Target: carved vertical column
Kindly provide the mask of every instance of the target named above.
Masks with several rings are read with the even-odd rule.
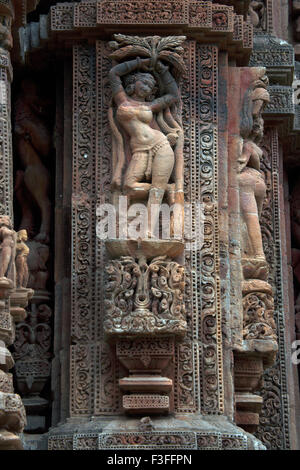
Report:
[[[0,207],[1,225],[0,266],[1,271],[0,280],[0,416],[0,449],[22,449],[22,444],[19,435],[23,430],[26,421],[25,410],[19,395],[14,394],[12,376],[8,372],[14,364],[13,358],[7,348],[12,344],[15,338],[15,321],[19,321],[24,318],[26,314],[24,308],[27,304],[29,296],[29,291],[23,290],[16,285],[15,259],[16,253],[16,243],[17,235],[12,229],[11,219],[13,214],[12,155],[10,86],[12,79],[12,70],[9,51],[12,45],[11,27],[14,13],[11,1],[0,2],[1,31],[0,42],[0,187]]]
[[[39,429],[45,429],[45,414],[49,405],[48,401],[39,395],[50,376],[50,350],[51,336],[49,338],[50,320],[53,299],[51,289],[51,267],[52,257],[50,240],[51,230],[53,223],[53,206],[50,201],[50,196],[53,174],[51,170],[51,161],[54,154],[52,146],[52,109],[51,90],[44,91],[38,80],[26,77],[20,80],[16,85],[13,107],[14,111],[14,138],[15,176],[16,221],[18,219],[19,234],[27,232],[29,240],[27,244],[29,249],[28,258],[28,286],[35,291],[31,301],[27,319],[21,317],[22,323],[17,327],[14,356],[17,361],[16,366],[16,379],[18,390],[24,399],[27,415],[34,415],[33,419],[28,420],[28,428],[32,431]],[[44,330],[43,340],[36,332]],[[35,415],[41,414],[40,419]],[[44,316],[46,311],[46,324]]]
[[[241,291],[243,320],[242,333],[242,343],[236,345],[234,353],[235,362],[236,418],[237,424],[251,432],[255,431],[259,423],[259,415],[262,404],[262,398],[254,393],[261,387],[263,371],[274,363],[277,349],[276,325],[274,319],[274,294],[271,286],[268,282],[269,267],[264,254],[262,232],[259,219],[266,194],[266,185],[259,167],[263,152],[259,146],[263,136],[263,129],[262,110],[269,97],[264,69],[240,69],[239,83],[240,87],[240,121],[230,139],[236,144],[231,147],[231,159],[237,175],[237,195],[239,219],[238,224],[238,237],[240,245],[241,261],[240,269],[242,274]],[[235,175],[233,171],[232,180],[234,181]]]
[[[113,51],[109,57],[117,62],[111,69],[109,75],[112,94],[112,101],[108,110],[112,141],[112,198],[118,217],[115,239],[112,234],[106,242],[107,249],[113,259],[106,267],[106,313],[104,321],[104,332],[109,341],[116,341],[118,359],[127,371],[127,376],[119,379],[118,386],[122,393],[122,406],[124,411],[130,413],[162,413],[174,411],[174,370],[171,359],[177,337],[183,337],[187,329],[184,302],[184,268],[176,261],[183,251],[183,153],[184,137],[181,122],[181,106],[178,85],[173,75],[180,76],[184,70],[182,55],[184,50],[181,46],[185,38],[180,36],[140,38],[115,34],[116,41],[109,43]],[[138,116],[132,129],[128,130],[125,115],[132,113],[132,105],[124,98],[132,95],[136,104],[144,99],[144,103],[136,108],[137,112],[145,108],[149,114],[149,123]],[[130,221],[137,203],[139,204],[141,228],[132,236],[133,225]],[[160,223],[159,214],[163,203],[169,214]],[[124,104],[120,104],[117,96],[119,86],[123,90]],[[139,91],[139,82],[144,86],[147,91]],[[124,210],[120,209],[120,204],[124,201]],[[133,58],[128,61],[128,50]],[[144,58],[138,57],[142,50]],[[173,204],[173,215],[169,212]],[[128,338],[133,346],[128,346]],[[131,350],[136,350],[133,358]],[[169,234],[163,235],[167,228]],[[121,220],[125,215],[128,220]]]

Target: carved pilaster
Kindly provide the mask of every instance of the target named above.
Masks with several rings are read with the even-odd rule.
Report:
[[[238,198],[231,200],[237,202],[235,209],[237,216],[236,225],[240,246],[240,268],[238,262],[234,267],[235,272],[240,269],[240,278],[239,286],[241,302],[240,306],[242,321],[241,329],[242,333],[242,342],[235,344],[234,353],[235,398],[236,406],[236,423],[248,431],[254,432],[259,424],[259,417],[262,407],[262,398],[255,393],[262,387],[262,376],[265,369],[274,363],[278,348],[277,341],[277,330],[274,318],[274,293],[272,287],[268,282],[269,266],[263,248],[263,235],[260,217],[266,194],[266,185],[263,174],[260,169],[263,152],[261,145],[264,129],[263,125],[262,112],[271,99],[267,89],[268,81],[263,68],[240,69],[240,79],[242,99],[239,106],[241,119],[237,130],[240,134],[239,139],[234,133],[231,137],[231,150],[232,168],[237,171],[237,185],[232,172],[232,187],[235,183],[238,193]],[[234,132],[234,127],[229,130]]]

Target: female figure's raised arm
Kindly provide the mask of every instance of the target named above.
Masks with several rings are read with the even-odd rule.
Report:
[[[156,70],[160,77],[160,79],[166,93],[166,94],[152,102],[151,107],[152,111],[157,112],[170,106],[175,103],[179,101],[179,92],[177,84],[174,78],[169,71],[169,67],[164,65],[162,62],[158,61],[156,66]]]
[[[109,79],[110,85],[112,89],[113,98],[117,105],[118,105],[127,100],[127,96],[122,84],[120,76],[126,75],[135,70],[140,69],[150,64],[150,59],[140,59],[139,57],[133,60],[118,64],[111,69],[109,73]]]

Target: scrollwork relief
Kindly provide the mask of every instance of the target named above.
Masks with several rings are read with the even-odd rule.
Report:
[[[185,311],[183,298],[184,280],[184,271],[182,266],[175,262],[162,256],[154,259],[148,264],[144,261],[137,262],[131,257],[123,257],[118,260],[112,260],[106,268],[107,275],[106,290],[106,304],[107,314],[103,324],[107,334],[157,334],[161,333],[184,334],[186,329]]]

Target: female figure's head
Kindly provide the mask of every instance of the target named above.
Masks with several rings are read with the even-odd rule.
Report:
[[[149,73],[135,72],[137,73],[132,73],[125,76],[124,81],[125,86],[125,90],[128,96],[132,96],[135,95],[136,97],[146,101],[151,101],[154,97],[157,90],[156,81],[154,77]]]
[[[22,228],[19,232],[18,230],[17,236],[17,240],[20,242],[27,241],[28,239],[27,230],[23,229]]]
[[[240,133],[243,138],[249,138],[253,133],[257,136],[257,132],[261,127],[261,114],[264,108],[270,100],[269,94],[267,90],[261,86],[254,89],[248,89],[244,97],[243,104],[241,112],[241,116]],[[256,128],[254,131],[254,127]]]
[[[5,215],[1,215],[3,216],[0,216],[0,227],[5,226],[9,228],[12,228],[12,224],[9,216]]]

